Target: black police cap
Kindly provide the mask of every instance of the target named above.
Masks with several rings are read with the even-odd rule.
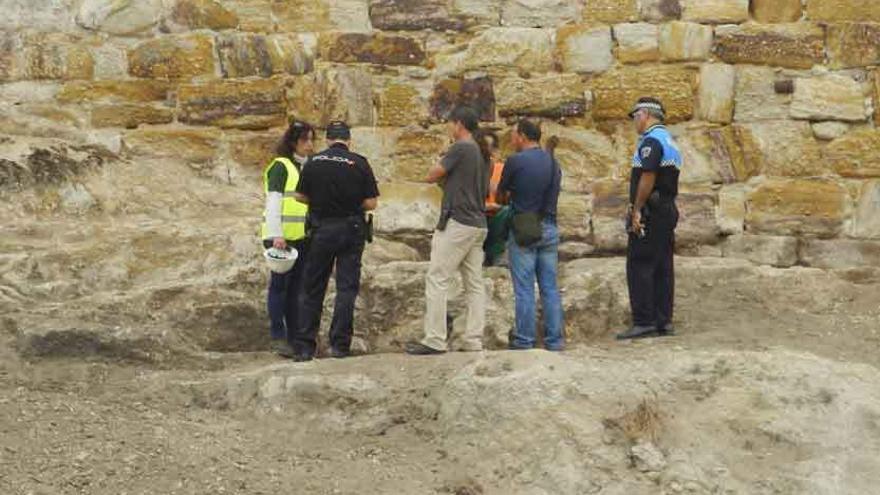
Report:
[[[346,141],[351,139],[351,131],[349,126],[343,121],[332,121],[327,125],[326,135],[327,139],[340,140],[344,140]]]

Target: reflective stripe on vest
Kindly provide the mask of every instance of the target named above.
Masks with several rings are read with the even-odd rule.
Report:
[[[305,237],[305,227],[308,205],[295,200],[295,192],[299,179],[299,172],[293,162],[289,158],[279,157],[273,160],[266,168],[263,175],[265,195],[269,193],[269,172],[276,162],[284,165],[287,172],[287,179],[283,195],[282,208],[282,225],[283,235],[286,240],[296,241]],[[262,239],[267,239],[267,229],[264,211],[264,219],[261,231]]]

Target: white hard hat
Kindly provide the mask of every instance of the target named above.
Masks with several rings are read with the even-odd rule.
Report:
[[[298,251],[293,248],[289,248],[286,250],[272,247],[264,251],[264,257],[268,264],[271,271],[280,274],[286,273],[292,269],[298,257]]]

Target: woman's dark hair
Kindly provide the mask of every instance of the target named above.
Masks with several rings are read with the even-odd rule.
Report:
[[[483,133],[479,128],[479,115],[475,110],[467,106],[457,106],[449,115],[448,122],[459,123],[472,134],[472,136],[480,148],[481,154],[486,164],[491,164],[491,153],[486,139]]]
[[[278,156],[286,157],[292,159],[298,142],[304,138],[314,137],[315,131],[313,126],[303,121],[293,120],[285,132],[281,140],[276,148],[276,152]]]

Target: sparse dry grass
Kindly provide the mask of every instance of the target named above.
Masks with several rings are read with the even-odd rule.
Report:
[[[645,398],[633,409],[616,418],[606,418],[603,423],[606,428],[619,432],[629,444],[634,444],[641,440],[649,440],[654,443],[662,429],[662,417],[657,396],[650,399]]]

